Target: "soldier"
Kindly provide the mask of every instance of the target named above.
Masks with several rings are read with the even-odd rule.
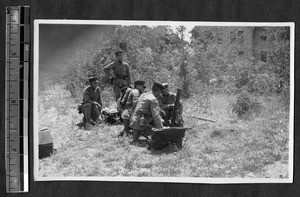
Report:
[[[126,101],[129,94],[132,89],[130,88],[132,87],[126,87],[128,86],[121,88],[120,90],[121,94],[117,101],[117,110],[120,115],[121,115],[125,108],[125,104],[124,100]]]
[[[92,122],[93,124],[97,122],[101,112],[102,104],[100,90],[99,85],[98,87],[99,79],[96,77],[91,77],[88,79],[90,84],[89,86],[85,88],[83,95],[83,101],[81,106],[81,110],[84,116],[82,125],[85,125],[85,129],[90,129]]]
[[[160,109],[161,107],[161,115],[164,120],[165,124],[168,125],[170,124],[170,119],[171,119],[174,108],[174,104],[176,99],[176,94],[172,92],[170,92],[168,87],[168,83],[163,83],[164,88],[163,88],[161,96],[158,98]],[[180,101],[178,109],[179,111],[178,115],[175,121],[176,121],[176,125],[181,126],[183,125],[182,113],[183,107],[182,108],[182,104]]]
[[[123,113],[122,114],[122,118],[124,122],[124,127],[123,131],[118,135],[123,137],[124,133],[127,135],[129,134],[129,126],[130,118],[132,115],[137,103],[138,99],[140,96],[144,91],[146,87],[145,85],[145,81],[135,81],[134,84],[134,88],[129,90],[129,91],[127,90],[121,102],[121,104],[123,103],[125,104]]]
[[[160,84],[158,83],[154,83],[152,87],[152,92],[150,92],[142,94],[138,100],[137,105],[132,116],[130,120],[130,126],[133,130],[133,143],[137,142],[139,137],[142,133],[142,132],[146,131],[152,127],[148,124],[153,120],[154,124],[154,127],[158,129],[162,129],[163,127],[162,123],[162,119],[160,115],[160,110],[157,98],[159,97],[164,87]]]
[[[109,74],[110,70],[114,71],[113,72],[113,75],[110,77],[114,92],[116,101],[117,101],[120,96],[120,89],[127,86],[127,87],[130,86],[131,82],[131,76],[128,63],[127,64],[124,60],[123,62],[123,52],[121,51],[117,51],[115,54],[117,61],[115,61],[111,63],[104,67],[104,71],[107,76],[111,75]]]

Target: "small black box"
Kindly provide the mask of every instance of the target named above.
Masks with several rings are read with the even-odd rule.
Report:
[[[182,142],[185,135],[186,128],[182,127],[168,127],[170,128],[156,129],[151,137],[148,137],[148,149],[152,149],[153,148],[156,150],[162,149],[169,145],[170,144],[176,144],[177,148],[182,148]]]
[[[50,156],[53,152],[53,140],[50,131],[46,128],[39,130],[39,158],[41,159]]]

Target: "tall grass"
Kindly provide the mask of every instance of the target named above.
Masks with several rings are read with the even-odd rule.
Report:
[[[240,119],[230,110],[229,102],[237,97],[223,94],[206,95],[205,102],[196,97],[182,101],[184,108],[183,115],[185,122],[185,126],[191,128],[186,131],[183,149],[178,150],[175,145],[159,151],[147,150],[143,144],[136,146],[130,144],[131,139],[127,137],[118,139],[117,135],[122,129],[122,125],[109,126],[102,123],[89,130],[81,130],[74,125],[81,120],[82,116],[78,114],[76,109],[77,101],[67,92],[59,86],[54,86],[39,93],[39,127],[48,127],[53,137],[56,151],[53,155],[39,161],[40,176],[50,177],[57,176],[131,176],[142,177],[149,176],[161,177],[165,176],[176,177],[247,177],[249,173],[253,176],[262,178],[266,177],[287,178],[288,148],[288,111],[281,105],[279,96],[274,95],[263,97],[257,97],[264,107],[260,114],[248,120]],[[190,116],[207,118],[217,121],[217,123],[211,123],[188,117]],[[277,168],[276,172],[271,170]]]

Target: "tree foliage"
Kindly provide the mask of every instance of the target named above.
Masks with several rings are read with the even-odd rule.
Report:
[[[282,92],[287,96],[289,92],[290,56],[290,31],[288,27],[260,27],[263,36],[265,36],[269,47],[267,52],[268,56],[266,62],[258,60],[254,56],[244,55],[241,56],[238,52],[242,44],[249,48],[250,46],[243,36],[239,35],[237,28],[233,27],[196,27],[191,31],[190,43],[185,38],[186,34],[186,30],[184,26],[180,26],[174,29],[168,26],[129,26],[115,26],[114,31],[104,34],[99,34],[98,39],[93,43],[88,44],[85,48],[80,49],[78,53],[68,64],[63,77],[65,86],[75,97],[82,93],[82,90],[86,83],[88,76],[93,75],[100,76],[102,89],[108,88],[108,80],[102,70],[106,65],[114,60],[114,53],[117,49],[121,49],[125,52],[124,57],[125,61],[129,63],[133,81],[138,80],[145,80],[148,87],[154,81],[170,83],[173,91],[177,88],[183,88],[183,97],[187,98],[192,95],[198,95],[207,91],[219,93],[238,93],[244,91],[251,93],[258,93],[262,94],[272,92]],[[255,26],[249,31],[256,31]]]
[[[85,48],[79,51],[78,55],[70,61],[64,76],[66,84],[66,88],[70,90],[76,96],[84,86],[86,80],[89,75],[95,75],[100,76],[103,86],[107,85],[107,79],[102,70],[107,64],[114,60],[114,52],[120,48],[125,51],[124,56],[125,61],[129,63],[133,80],[145,80],[147,84],[151,85],[153,81],[172,83],[174,88],[180,86],[178,82],[180,77],[179,76],[181,60],[179,48],[181,45],[181,41],[175,32],[168,26],[157,26],[153,27],[145,26],[118,26],[112,34],[104,34],[100,35],[98,41],[89,45]]]
[[[208,86],[213,81],[218,81],[217,85],[221,86],[230,92],[241,89],[251,92],[264,93],[280,91],[279,88],[283,87],[287,90],[289,90],[289,74],[290,62],[289,29],[288,27],[262,27],[261,36],[267,36],[266,44],[268,47],[267,55],[268,54],[267,62],[263,62],[253,56],[245,55],[241,56],[237,53],[243,44],[243,48],[249,48],[254,46],[245,46],[247,43],[243,41],[243,36],[237,37],[237,38],[231,35],[238,35],[237,28],[223,27],[195,27],[192,31],[191,42],[193,54],[192,60],[197,72],[197,79]],[[256,30],[255,27],[251,29],[252,33]]]

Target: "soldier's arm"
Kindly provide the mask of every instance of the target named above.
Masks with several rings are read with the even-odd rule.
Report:
[[[172,102],[175,103],[176,98],[176,94],[175,93],[171,93]]]
[[[99,96],[97,101],[100,105],[102,109],[102,104],[101,93],[100,88],[98,86]]]
[[[121,104],[125,104],[125,103],[127,99],[128,97],[129,99],[129,95],[131,91],[131,90],[132,89],[128,88],[125,93],[121,101]]]
[[[176,94],[174,93],[170,93],[170,99],[168,100],[168,104],[166,104],[166,108],[174,107],[175,102],[176,98]]]
[[[152,100],[154,101],[151,101],[150,107],[151,109],[152,117],[154,121],[155,125],[157,129],[161,129],[163,128],[162,119],[159,113],[160,112],[159,105],[157,100]]]
[[[140,96],[140,95],[139,91],[132,91],[132,105],[135,106],[136,106],[137,103]]]
[[[90,97],[88,92],[88,88],[87,87],[84,91],[83,96],[83,103],[92,103],[93,102]]]
[[[168,106],[166,103],[165,105],[160,95],[158,98],[159,107],[162,109],[164,109],[168,108]]]
[[[128,63],[127,66],[127,74],[128,84],[131,84],[131,75]]]
[[[135,96],[133,100],[133,103],[132,108],[135,109],[138,103],[140,96],[141,96],[139,92],[138,91],[138,96]]]
[[[110,63],[106,66],[103,68],[104,73],[108,76],[110,74],[109,71],[115,67],[115,64],[114,63],[116,62],[112,62]]]
[[[118,112],[122,112],[122,107],[121,100],[121,96],[117,101],[117,110]]]

